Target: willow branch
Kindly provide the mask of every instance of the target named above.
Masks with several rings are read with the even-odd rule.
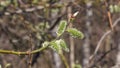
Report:
[[[64,55],[62,54],[64,53],[59,53],[60,56],[65,66],[65,68],[69,68],[69,65]]]
[[[17,51],[5,50],[0,50],[0,53],[4,54],[8,54],[21,55],[28,55],[32,54],[43,51],[43,50],[47,48],[49,46],[46,46],[42,47],[38,49],[34,50],[30,52],[31,51],[21,52]]]

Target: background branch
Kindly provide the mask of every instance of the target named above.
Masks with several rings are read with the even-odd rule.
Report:
[[[107,36],[112,32],[112,30],[108,30],[108,31],[104,33],[102,37],[100,39],[98,43],[96,48],[95,49],[94,54],[90,56],[90,61],[94,58],[98,51],[102,43],[102,42],[106,37]],[[120,18],[119,18],[116,20],[115,21],[113,24],[113,28],[117,25],[120,20]]]

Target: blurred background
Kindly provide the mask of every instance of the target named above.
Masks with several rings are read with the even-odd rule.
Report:
[[[120,16],[120,1],[118,0],[0,0],[0,49],[15,51],[31,51],[40,48],[42,43],[45,41],[50,41],[56,38],[56,28],[57,28],[60,21],[67,21],[69,20],[69,16],[75,14],[73,13],[79,12],[77,16],[75,17],[73,23],[72,21],[71,27],[73,27],[79,30],[84,33],[85,37],[82,39],[73,38],[66,33],[65,32],[61,38],[65,39],[66,43],[70,50],[70,52],[65,52],[63,51],[65,57],[70,67],[71,68],[120,68],[119,63],[120,65],[120,22],[119,24]],[[22,55],[4,54],[0,53],[0,64],[2,68],[66,68],[63,62],[60,57],[56,52],[49,48],[48,48],[43,51],[35,54],[29,55]],[[104,38],[103,40],[100,40],[104,35],[107,31],[108,33]],[[97,46],[99,48],[96,50]],[[94,57],[90,58],[94,55]]]

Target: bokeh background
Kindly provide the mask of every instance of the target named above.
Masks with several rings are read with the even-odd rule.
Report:
[[[84,33],[85,36],[84,39],[70,38],[72,37],[68,35],[70,34],[65,33],[61,38],[64,38],[70,50],[70,52],[63,52],[66,59],[69,64],[70,68],[120,68],[119,63],[120,65],[120,58],[119,54],[120,50],[120,25],[119,21],[112,29],[112,27],[116,20],[119,20],[120,14],[120,1],[118,0],[0,0],[0,49],[15,51],[31,51],[40,48],[42,43],[45,41],[49,41],[53,40],[56,36],[56,30],[60,21],[68,21],[69,18],[68,15],[72,15],[77,12],[79,12],[72,23],[71,26],[78,29],[79,30]],[[65,67],[59,56],[56,52],[49,48],[39,53],[34,54],[30,56],[28,55],[20,55],[6,54],[0,53],[0,65],[4,68],[56,68],[65,68]],[[103,35],[109,31],[111,31],[102,41],[98,50],[96,54],[94,55],[95,50]],[[89,58],[93,55],[95,56],[91,59]],[[111,23],[110,25],[110,20],[112,21]],[[108,15],[110,14],[111,16]]]

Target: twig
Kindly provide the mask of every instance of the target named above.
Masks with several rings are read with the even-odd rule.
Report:
[[[113,31],[113,25],[111,15],[110,11],[108,10],[107,11],[108,18],[109,20],[110,27]],[[106,1],[106,0],[105,1],[105,5],[107,9],[109,8],[107,7],[109,6],[107,2]]]
[[[99,56],[101,57],[97,59],[99,60],[96,60],[95,64],[92,65],[88,68],[93,68],[98,62],[102,61],[103,58],[108,54],[118,48],[116,47],[115,47],[111,49],[106,52],[101,56]]]
[[[64,53],[59,53],[60,56],[64,64],[65,64],[65,68],[69,68],[68,62],[67,61],[64,55],[62,54]]]
[[[111,15],[110,11],[107,12],[109,21],[110,27],[113,31],[113,25]]]
[[[108,35],[113,31],[111,30],[110,30],[105,33],[103,35],[99,41],[93,55],[91,57],[90,55],[90,60],[88,61],[90,61],[94,58],[98,51],[100,47],[102,42],[106,37]],[[120,20],[120,16],[113,24],[113,28],[117,25]]]
[[[73,68],[75,63],[74,62],[75,58],[74,60],[74,47],[75,49],[74,44],[74,40],[70,35],[69,39],[70,45],[70,68]],[[73,27],[72,21],[73,23],[72,18],[73,16],[73,19],[76,17],[74,12],[74,14],[72,14],[72,7],[70,5],[68,8],[67,14],[68,12],[68,25],[67,26],[71,28]]]
[[[49,46],[44,46],[44,47],[34,50],[30,52],[31,51],[21,52],[14,51],[8,50],[0,50],[0,53],[4,54],[8,54],[21,55],[28,55],[32,54],[43,51],[43,50],[47,48]]]

